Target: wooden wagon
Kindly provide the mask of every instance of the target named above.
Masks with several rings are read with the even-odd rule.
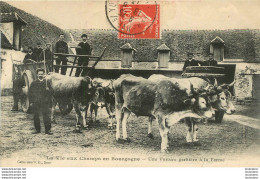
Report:
[[[74,61],[73,62],[67,61],[72,64],[64,66],[71,69],[69,76],[71,76],[74,68],[88,68],[87,76],[91,71],[93,69],[94,69],[97,64],[101,59],[104,53],[106,48],[104,48],[100,55],[101,56],[82,55],[66,54],[54,53],[54,58],[52,58],[52,60],[51,69],[47,68],[45,68],[45,66],[44,62],[40,62],[34,63],[36,62],[28,63],[14,64],[13,76],[17,76],[16,72],[17,73],[18,73],[20,77],[20,79],[19,79],[23,85],[21,90],[20,99],[22,110],[25,112],[29,112],[30,110],[29,94],[29,90],[31,83],[37,79],[36,69],[40,68],[45,69],[47,73],[52,72],[54,67],[62,67],[65,65],[55,65],[54,62],[55,58],[59,57],[60,56],[70,57],[74,57]],[[84,66],[76,66],[77,64],[76,62],[78,57],[87,57],[97,59],[93,66],[92,67]],[[65,103],[63,104],[59,104],[59,108],[62,114],[67,114],[72,110],[73,106],[71,103]]]

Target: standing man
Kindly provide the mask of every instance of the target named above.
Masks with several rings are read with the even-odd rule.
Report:
[[[39,42],[38,41],[37,46],[38,47],[34,48],[33,53],[33,60],[37,62],[40,62],[40,58],[39,60],[40,56],[41,52],[42,54],[43,49],[41,47],[41,43]]]
[[[44,61],[44,57],[45,58],[46,66],[48,72],[51,72],[52,56],[53,56],[51,49],[51,43],[47,43],[46,45],[46,49],[42,51],[41,55],[40,56],[40,61]]]
[[[91,50],[90,46],[87,42],[87,36],[88,35],[84,34],[80,37],[82,38],[82,42],[79,43],[76,49],[77,55],[89,55],[91,54]],[[79,57],[78,60],[78,66],[87,66],[89,61],[89,57]],[[79,76],[82,70],[81,68],[77,68],[75,75],[77,77]],[[86,74],[86,70],[87,72],[86,68],[83,68],[82,76],[85,76]]]
[[[214,60],[214,55],[215,54],[211,53],[209,55],[209,60],[205,62],[204,62],[203,66],[217,66],[218,64],[216,60]]]
[[[186,55],[188,55],[188,58],[185,62],[183,68],[183,72],[185,70],[187,66],[199,66],[199,62],[197,60],[193,59],[193,53],[190,52]]]
[[[37,134],[41,132],[40,120],[39,116],[41,112],[43,116],[43,120],[45,127],[45,133],[50,135],[54,134],[50,131],[51,129],[51,120],[49,115],[50,111],[49,107],[51,102],[51,93],[44,78],[45,74],[44,69],[38,69],[36,70],[37,76],[37,80],[32,82],[29,91],[29,100],[31,105],[32,103],[32,111],[34,115],[33,120],[34,118],[34,124],[36,131],[32,134]]]
[[[68,45],[64,40],[65,35],[64,34],[60,34],[59,39],[59,40],[60,41],[56,42],[55,47],[55,53],[60,53],[67,54],[69,53],[68,49]],[[62,61],[62,65],[67,65],[67,58],[64,56],[59,55],[57,59],[56,60],[56,65],[60,65]],[[61,73],[62,75],[66,75],[67,67],[62,67],[61,69]],[[55,67],[55,72],[58,73],[59,73],[59,67]]]

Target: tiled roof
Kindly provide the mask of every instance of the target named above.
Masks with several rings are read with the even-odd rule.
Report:
[[[163,44],[156,49],[159,51],[170,51],[170,48],[168,47],[164,44]]]
[[[218,36],[214,38],[211,42],[211,43],[216,44],[224,44],[224,41]]]
[[[15,12],[8,12],[4,13],[2,12],[0,13],[1,19],[1,23],[16,22],[18,22],[22,24],[22,25],[26,25],[27,23],[24,19]]]
[[[76,29],[74,30],[67,30],[67,32],[71,32],[75,40],[81,40],[80,36],[85,33],[89,36],[88,42],[93,49],[93,55],[99,55],[105,46],[107,47],[102,59],[107,60],[120,60],[122,56],[120,47],[128,43],[137,51],[134,58],[135,61],[157,61],[158,52],[157,48],[164,44],[171,50],[170,57],[170,61],[185,61],[187,57],[187,52],[193,52],[195,60],[207,60],[210,49],[210,42],[218,36],[225,41],[224,53],[225,59],[243,59],[248,62],[253,62],[257,61],[260,62],[260,30],[239,29],[227,30],[177,30],[163,30],[161,33],[161,39],[119,39],[117,30],[88,29],[84,29],[80,30]]]
[[[132,50],[133,49],[131,45],[128,43],[124,44],[124,45],[120,47],[120,49],[125,50]]]
[[[0,5],[1,19],[2,17],[1,22],[11,22],[15,20],[20,22],[22,23],[26,23],[28,24],[23,27],[23,29],[21,37],[21,45],[24,50],[27,50],[29,46],[36,47],[37,42],[39,42],[42,44],[46,44],[47,42],[51,42],[53,46],[54,44],[58,39],[60,33],[65,33],[65,41],[69,41],[70,38],[68,34],[66,34],[63,30],[52,24],[35,16],[17,8],[12,6],[5,2],[1,1],[0,0]]]

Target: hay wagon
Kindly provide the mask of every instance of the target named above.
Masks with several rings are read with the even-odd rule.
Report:
[[[21,89],[20,99],[22,110],[25,112],[29,112],[30,110],[29,94],[29,90],[31,83],[37,79],[37,76],[36,71],[38,68],[42,68],[46,70],[46,73],[52,72],[54,67],[64,67],[71,68],[69,75],[70,76],[72,75],[73,69],[80,68],[87,68],[87,75],[91,72],[92,68],[93,70],[97,64],[101,59],[104,53],[106,48],[104,48],[100,55],[101,56],[82,55],[66,54],[54,53],[53,56],[52,60],[51,69],[45,68],[45,66],[44,62],[30,63],[14,64],[13,76],[17,76],[17,72],[20,77],[20,81],[23,85]],[[97,59],[92,67],[84,66],[77,66],[77,62],[76,62],[78,57],[87,57],[95,59]],[[54,60],[60,56],[69,57],[74,57],[74,62],[68,61],[68,63],[71,63],[71,65],[54,65]],[[66,115],[66,114],[70,113],[73,107],[73,105],[69,102],[64,102],[66,103],[59,104],[59,108],[62,114]]]

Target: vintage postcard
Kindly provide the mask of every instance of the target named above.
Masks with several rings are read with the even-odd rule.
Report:
[[[86,1],[0,1],[1,61],[1,109],[0,138],[0,167],[260,167],[260,114],[259,110],[260,98],[260,1],[256,0],[179,0],[173,1],[133,0],[129,1],[113,0],[90,0]]]

